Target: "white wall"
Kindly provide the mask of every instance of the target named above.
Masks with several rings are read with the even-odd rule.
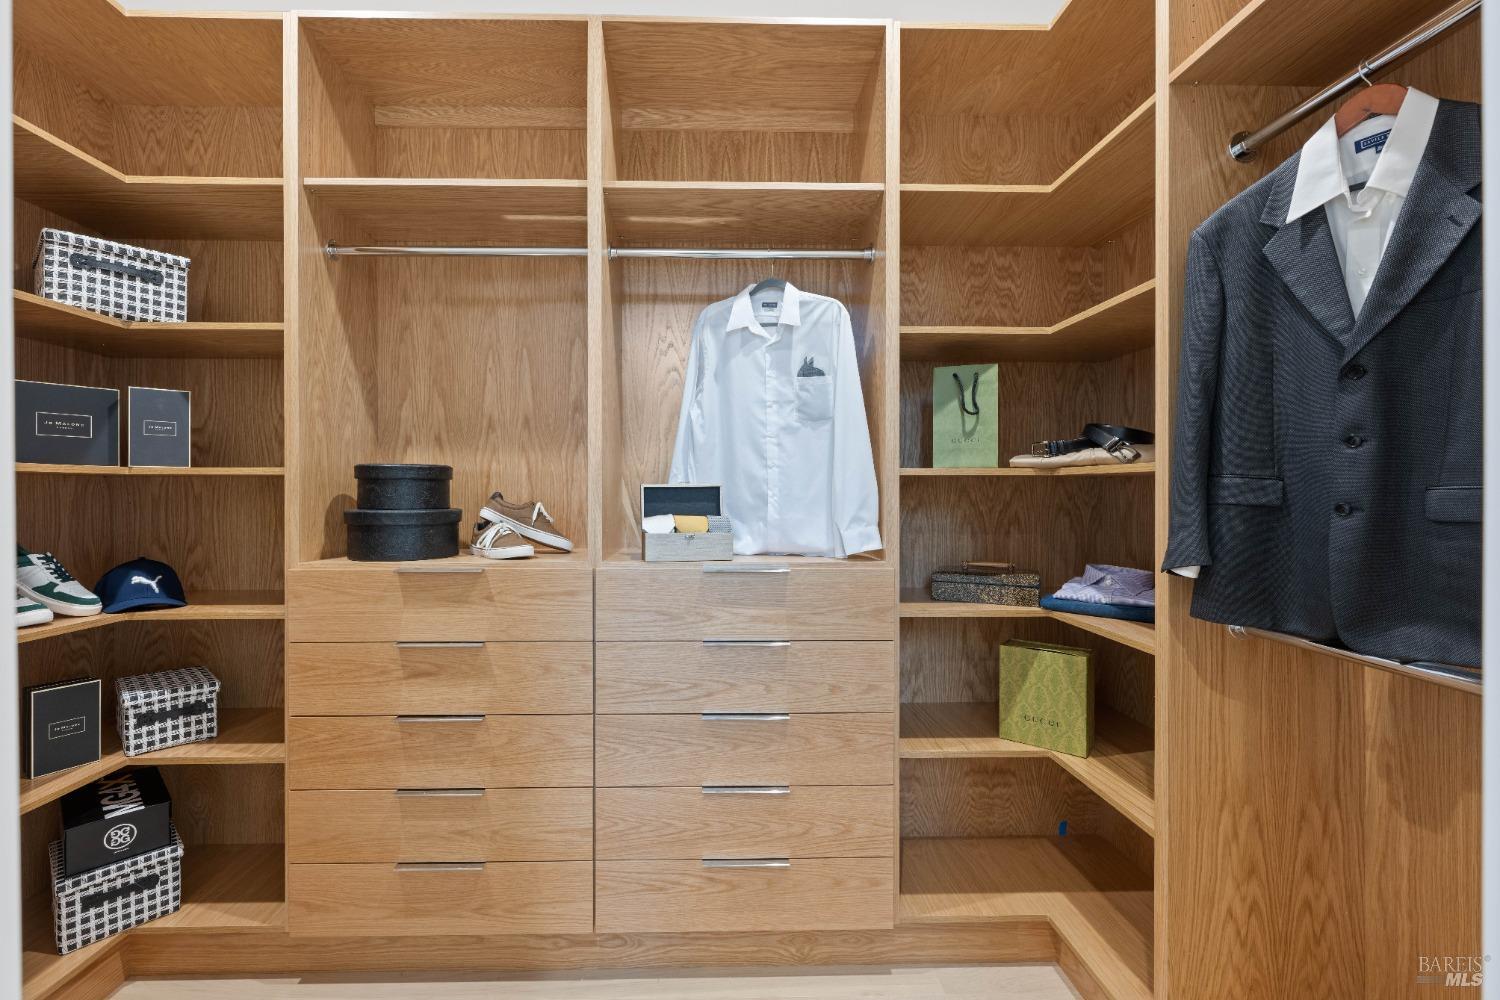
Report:
[[[126,8],[148,10],[237,10],[280,11],[296,9],[337,10],[411,10],[441,12],[485,12],[665,15],[704,17],[785,17],[892,18],[916,23],[961,22],[984,24],[1036,24],[1049,22],[1066,0],[837,0],[757,0],[753,3],[734,3],[727,0],[301,0],[121,0]]]

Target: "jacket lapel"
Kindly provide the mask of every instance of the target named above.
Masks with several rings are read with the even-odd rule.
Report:
[[[1481,203],[1467,193],[1479,179],[1468,184],[1452,179],[1431,154],[1444,140],[1435,127],[1426,155],[1418,169],[1409,193],[1391,233],[1372,286],[1347,346],[1346,360],[1358,352],[1391,323],[1442,267],[1481,217]]]
[[[1262,251],[1284,283],[1328,334],[1342,345],[1347,345],[1354,329],[1355,322],[1326,213],[1322,208],[1312,211],[1295,220],[1286,221],[1300,158],[1300,152],[1280,167],[1262,215],[1262,222],[1277,229]]]

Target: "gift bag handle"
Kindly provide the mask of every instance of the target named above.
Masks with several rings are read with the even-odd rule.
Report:
[[[980,415],[980,409],[977,396],[978,384],[981,373],[974,371],[971,388],[972,412],[964,400],[964,389],[961,377],[958,372],[953,372],[952,375],[958,387],[958,396],[961,410],[965,415],[976,416]]]

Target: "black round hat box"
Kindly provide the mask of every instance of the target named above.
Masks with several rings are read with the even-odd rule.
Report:
[[[343,512],[347,531],[347,555],[351,561],[409,561],[457,556],[459,545],[458,525],[462,517],[461,509],[421,510],[382,510],[348,509]]]
[[[370,463],[355,465],[355,475],[358,481],[356,507],[361,510],[423,511],[448,510],[450,505],[450,486],[453,475],[452,466],[429,464]]]

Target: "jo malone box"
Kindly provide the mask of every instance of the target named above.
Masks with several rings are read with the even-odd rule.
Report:
[[[131,467],[188,468],[191,464],[191,391],[131,386],[127,391],[129,429],[128,440],[128,460]]]
[[[99,760],[101,756],[100,725],[102,684],[99,679],[84,678],[27,688],[25,695],[25,723],[23,727],[27,740],[27,778],[34,779]]]
[[[15,399],[16,461],[26,463],[119,466],[119,391],[111,389],[21,380],[15,380]]]

